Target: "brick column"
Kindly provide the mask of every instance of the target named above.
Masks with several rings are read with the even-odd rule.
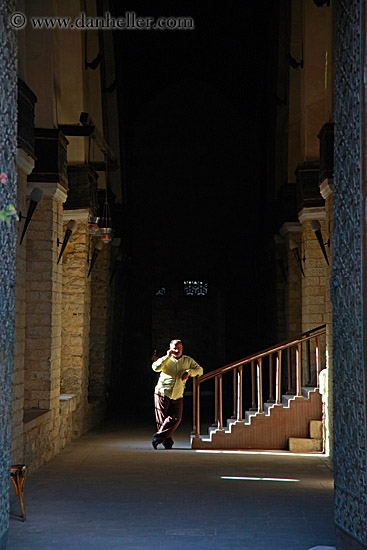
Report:
[[[109,286],[111,255],[111,246],[103,244],[103,248],[99,253],[98,258],[91,274],[92,286],[91,323],[90,346],[90,366],[89,397],[90,401],[96,401],[105,402],[106,398],[108,384],[110,377],[110,356],[111,330],[110,291]]]
[[[26,272],[26,236],[21,246],[19,243],[24,224],[24,220],[17,224],[16,277],[15,306],[14,358],[13,385],[12,420],[12,463],[22,463],[24,459],[23,427],[24,403],[24,369],[25,347],[25,314],[26,306],[25,302]],[[27,176],[34,168],[34,159],[22,149],[18,149],[17,164],[18,171],[17,190],[17,208],[25,217],[27,208],[26,200],[27,184]]]
[[[327,392],[325,406],[325,414],[324,423],[326,452],[331,455],[333,454],[333,315],[331,297],[330,293],[331,287],[332,258],[333,244],[332,234],[333,222],[333,178],[328,178],[323,181],[320,186],[320,190],[321,194],[325,200],[326,220],[326,224],[328,228],[328,238],[330,238],[330,248],[326,250],[328,253],[330,266],[327,266],[326,271],[325,300],[326,343],[327,347],[327,361],[328,375]]]
[[[316,220],[320,223],[323,240],[326,241],[329,237],[326,222],[326,215],[324,207],[310,207],[302,209],[299,215],[299,219],[302,226],[302,253],[305,257],[304,268],[305,275],[302,279],[302,332],[305,332],[323,324],[326,322],[326,286],[327,264],[320,247],[315,234],[311,227],[311,221]],[[315,369],[316,369],[314,349],[314,345],[311,341],[311,374],[312,384],[316,379]],[[304,376],[303,383],[306,383],[306,371],[303,369]],[[306,362],[306,357],[304,353],[302,361]],[[325,346],[325,341],[322,339],[321,345]],[[327,245],[326,247],[327,254],[329,251]]]
[[[57,265],[58,250],[57,241],[58,237],[62,239],[62,205],[66,198],[66,191],[64,186],[59,183],[46,183],[29,184],[29,193],[36,186],[42,189],[44,194],[42,202],[38,205],[27,233],[26,276],[26,300],[25,387],[24,404],[25,408],[52,409],[59,411],[60,380],[61,337],[62,276],[61,265]]]
[[[287,279],[285,258],[286,252],[284,239],[279,235],[274,235],[274,249],[275,261],[277,265],[275,271],[275,302],[276,328],[277,340],[281,341],[286,339],[286,299]]]
[[[285,310],[286,308],[286,324],[287,338],[292,338],[299,335],[302,331],[302,275],[294,253],[290,246],[294,243],[297,247],[301,258],[301,233],[302,229],[300,224],[296,222],[285,222],[280,229],[280,234],[286,242],[285,251],[285,263],[287,274],[286,299]],[[302,261],[302,268],[304,266]]]
[[[325,305],[326,301],[325,295],[326,273],[327,265],[315,235],[310,226],[312,220],[318,220],[321,226],[321,230],[323,238],[326,242],[329,236],[326,224],[326,215],[324,207],[313,207],[309,208],[304,208],[299,214],[299,218],[302,228],[302,255],[305,257],[304,268],[305,277],[302,278],[302,333],[324,323],[326,311]]]
[[[91,279],[87,277],[89,268],[89,262],[93,253],[91,238],[87,231],[88,218],[90,213],[88,209],[81,209],[77,210],[66,210],[63,215],[64,227],[64,234],[69,220],[73,219],[77,221],[77,228],[72,234],[62,259],[63,279],[62,336],[61,394],[72,394],[76,396],[76,411],[73,417],[73,436],[80,436],[85,429],[89,371],[90,310],[91,306]]]

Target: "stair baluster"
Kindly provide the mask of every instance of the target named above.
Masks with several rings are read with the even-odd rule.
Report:
[[[213,427],[218,427],[218,377],[215,377],[214,381],[215,385],[214,392],[215,409],[214,414],[214,420]]]
[[[263,400],[262,379],[262,358],[261,356],[258,360],[257,365],[257,380],[258,400],[258,412],[263,412]]]
[[[223,428],[223,401],[222,396],[223,398],[222,389],[222,375],[220,375],[216,378],[218,378],[218,403],[219,407],[218,416],[218,428],[221,429]]]
[[[267,402],[269,403],[273,403],[275,402],[273,392],[274,383],[273,376],[273,354],[270,354],[269,357],[269,397]]]
[[[310,386],[311,384],[311,353],[310,340],[307,340],[306,345],[306,357],[307,361],[306,378],[306,386]]]
[[[277,354],[276,371],[276,404],[280,404],[281,402],[281,376],[282,356],[282,350],[278,350]]]
[[[237,395],[238,387],[237,383],[238,375],[238,369],[234,367],[233,372],[233,412],[232,419],[236,419],[237,417],[237,410],[238,404]]]
[[[250,410],[251,411],[257,411],[256,402],[256,389],[255,370],[255,360],[251,361],[251,377],[252,397],[252,404]]]
[[[243,365],[240,365],[238,369],[238,389],[237,393],[238,397],[237,414],[237,420],[240,421],[242,420],[243,410]]]
[[[194,406],[193,413],[194,427],[193,432],[194,430],[195,437],[200,437],[200,385],[197,377],[193,377],[193,396]]]
[[[302,358],[301,343],[297,343],[296,354],[296,393],[297,397],[301,396],[302,394],[301,388],[302,384]]]
[[[316,386],[318,389],[319,385],[319,375],[321,370],[321,366],[320,339],[320,335],[316,336],[316,351],[315,349],[316,357],[316,369],[317,373],[316,378]]]
[[[287,386],[287,393],[288,395],[292,395],[294,393],[292,387],[292,377],[291,358],[291,347],[288,347],[287,350],[287,371],[288,379],[287,377],[288,382]]]

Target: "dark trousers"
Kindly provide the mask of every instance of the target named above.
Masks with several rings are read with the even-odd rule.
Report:
[[[159,443],[167,442],[168,443],[173,444],[172,435],[181,422],[183,409],[183,398],[172,400],[166,396],[155,393],[154,396],[155,411],[157,430],[153,437]]]

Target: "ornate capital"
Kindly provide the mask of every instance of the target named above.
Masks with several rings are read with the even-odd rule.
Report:
[[[67,192],[64,186],[57,182],[28,182],[27,189],[27,195],[31,193],[33,189],[37,187],[43,191],[44,196],[53,197],[57,201],[61,203],[65,202],[67,198]]]
[[[303,208],[299,213],[299,220],[301,224],[305,223],[305,222],[317,219],[318,220],[326,220],[326,215],[325,208],[323,207],[310,207],[308,208]]]

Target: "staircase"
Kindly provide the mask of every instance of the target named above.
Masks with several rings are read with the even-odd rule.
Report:
[[[288,449],[288,441],[292,441],[291,452],[307,452],[318,449],[300,450],[301,442],[293,440],[307,438],[309,431],[309,422],[315,419],[321,419],[321,398],[317,388],[302,388],[302,396],[297,397],[287,395],[283,396],[281,404],[264,404],[264,412],[246,411],[245,418],[241,421],[229,419],[225,428],[219,429],[214,427],[210,428],[207,436],[192,437],[192,449],[260,449],[283,450]]]
[[[322,440],[320,434],[320,426],[322,415],[322,402],[317,386],[309,386],[313,369],[315,372],[316,384],[326,350],[325,344],[321,339],[326,333],[324,325],[306,333],[296,339],[285,342],[194,379],[194,426],[191,438],[192,449],[246,449],[289,450],[293,452],[320,452],[322,448]],[[209,434],[200,435],[200,390],[202,383],[215,378],[215,419],[213,427],[209,428]],[[226,373],[231,373],[233,380],[233,415],[223,427],[222,419],[223,401],[222,378]],[[242,415],[244,369],[248,366],[251,370],[252,407]],[[285,365],[288,382],[288,392],[281,397],[282,366]],[[268,400],[265,404],[263,398],[264,393],[263,374],[264,368],[268,377]],[[293,393],[291,387],[293,378],[296,384]],[[302,380],[308,384],[302,387]],[[294,355],[294,365],[291,363]],[[312,364],[312,355],[315,360]]]

